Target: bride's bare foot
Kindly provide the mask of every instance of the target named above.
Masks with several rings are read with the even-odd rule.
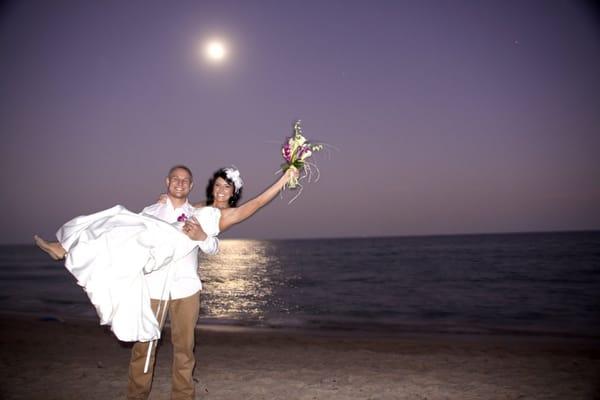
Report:
[[[60,243],[56,242],[49,242],[45,240],[37,235],[34,235],[34,240],[37,246],[44,251],[49,254],[52,259],[57,260],[61,260],[65,258],[66,252]]]

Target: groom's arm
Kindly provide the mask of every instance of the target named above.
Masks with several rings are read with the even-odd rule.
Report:
[[[198,246],[204,253],[212,255],[218,253],[219,243],[219,239],[215,236],[210,236],[205,233],[201,226],[196,220],[195,218],[191,218],[186,221],[183,229],[183,233],[187,235],[191,240],[198,242]]]

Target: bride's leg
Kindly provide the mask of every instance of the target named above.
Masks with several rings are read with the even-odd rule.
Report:
[[[67,252],[66,251],[59,242],[49,242],[45,240],[37,235],[34,235],[34,240],[37,246],[44,251],[49,254],[51,258],[55,260],[59,260],[64,259]]]

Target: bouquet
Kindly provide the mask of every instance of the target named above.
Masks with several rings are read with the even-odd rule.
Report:
[[[317,174],[315,181],[318,180],[319,171],[315,164],[308,161],[314,152],[320,151],[324,148],[323,144],[311,144],[302,134],[302,129],[300,123],[300,119],[294,123],[294,135],[288,139],[281,149],[283,157],[286,161],[280,166],[283,172],[291,168],[297,169],[300,173],[299,177],[294,176],[290,177],[290,181],[288,183],[288,187],[292,189],[299,187],[301,188],[300,179],[308,176],[310,182],[313,172]]]

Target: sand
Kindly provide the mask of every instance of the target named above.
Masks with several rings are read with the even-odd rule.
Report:
[[[399,335],[391,336],[322,332],[317,333],[252,330],[213,327],[198,329],[197,336],[195,379],[198,399],[311,399],[409,399],[413,400],[460,399],[600,399],[600,345],[597,341],[572,338],[445,335]],[[71,321],[41,320],[33,317],[2,315],[0,329],[0,399],[125,399],[130,345],[118,342],[107,329],[89,321]],[[171,348],[167,329],[164,342],[159,348],[158,361],[151,399],[169,399]]]

